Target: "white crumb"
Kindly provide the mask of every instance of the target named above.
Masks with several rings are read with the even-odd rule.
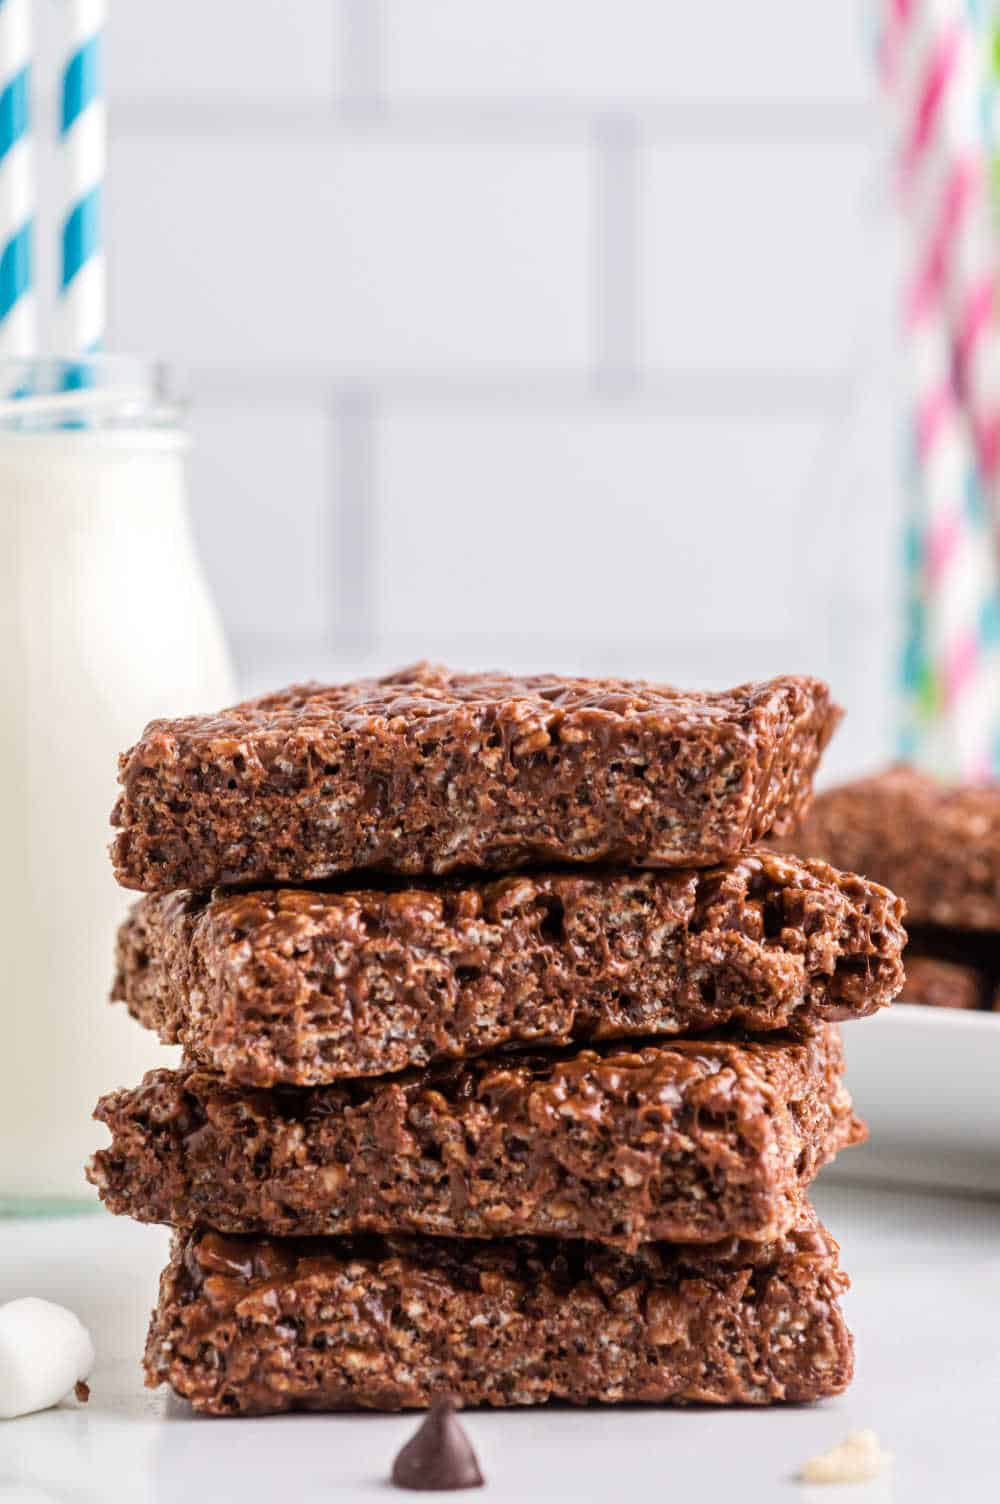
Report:
[[[873,1430],[868,1429],[851,1433],[837,1445],[825,1453],[817,1455],[803,1464],[799,1476],[801,1481],[811,1483],[856,1483],[869,1481],[879,1476],[892,1462],[892,1454],[882,1451],[878,1437]]]

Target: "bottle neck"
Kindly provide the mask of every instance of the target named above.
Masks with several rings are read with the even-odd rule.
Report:
[[[100,432],[176,432],[183,427],[184,408],[164,367],[125,357],[93,356],[71,360],[46,359],[0,360],[0,433],[40,433],[77,431]]]

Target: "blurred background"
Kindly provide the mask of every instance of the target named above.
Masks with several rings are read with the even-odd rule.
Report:
[[[229,632],[243,690],[436,656],[461,665],[635,673],[707,687],[790,669],[827,676],[850,713],[824,768],[828,778],[885,760],[894,742],[900,432],[893,358],[896,311],[887,135],[863,4],[771,0],[723,8],[617,0],[253,0],[132,0],[116,7],[107,38],[111,153],[108,176],[109,348],[159,355],[182,367],[194,404],[191,482],[197,539]],[[37,7],[40,63],[60,55],[44,36],[58,7]]]

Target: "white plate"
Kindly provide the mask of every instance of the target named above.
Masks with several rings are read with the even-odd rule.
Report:
[[[838,1178],[892,1180],[908,1184],[1000,1192],[1000,1014],[960,1012],[902,1004],[891,1007],[872,1018],[843,1025],[848,1083],[859,1111],[871,1128],[869,1144],[843,1154],[831,1171]]]

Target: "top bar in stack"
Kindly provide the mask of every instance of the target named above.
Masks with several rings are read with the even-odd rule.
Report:
[[[726,860],[770,832],[789,832],[810,802],[813,773],[840,715],[819,681],[789,676],[724,692],[695,694],[641,682],[468,674],[422,665],[381,678],[340,686],[301,685],[212,716],[152,722],[137,745],[122,757],[113,854],[117,875],[125,886],[149,892],[255,882],[302,883],[364,868],[415,876],[442,874],[465,868],[507,871],[539,863],[594,862],[653,867],[703,866]]]

